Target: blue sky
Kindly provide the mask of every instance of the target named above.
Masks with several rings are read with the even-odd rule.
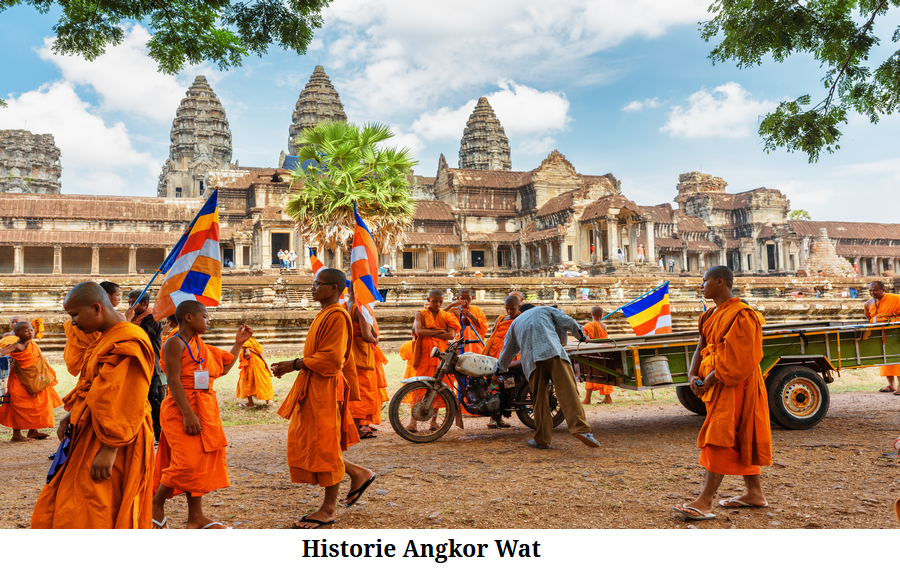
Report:
[[[139,24],[128,27],[125,42],[94,62],[54,55],[49,48],[55,17],[21,5],[0,14],[0,93],[10,106],[0,110],[0,128],[22,128],[54,135],[62,151],[63,193],[155,196],[157,176],[168,152],[170,130],[176,107],[196,74],[204,73],[225,107],[233,135],[234,159],[246,166],[274,166],[286,144],[293,106],[315,65],[322,64],[338,89],[351,122],[385,122],[396,130],[398,143],[412,147],[419,161],[416,173],[433,177],[440,152],[456,167],[462,129],[478,97],[487,95],[511,141],[513,170],[533,170],[552,149],[559,149],[583,175],[612,173],[622,181],[623,194],[642,205],[672,201],[679,173],[697,170],[725,178],[732,193],[760,187],[778,188],[787,194],[794,208],[806,209],[818,220],[896,222],[885,202],[896,196],[900,174],[896,139],[900,118],[888,117],[875,127],[856,115],[845,128],[841,150],[810,166],[805,155],[780,151],[767,155],[756,132],[758,121],[781,100],[808,93],[817,101],[825,95],[818,79],[825,73],[809,56],[796,56],[781,65],[768,61],[758,68],[740,70],[730,64],[713,66],[707,56],[713,45],[700,40],[697,22],[706,19],[709,0],[556,0],[548,11],[546,1],[526,0],[427,2],[405,0],[335,0],[324,14],[326,23],[304,57],[273,48],[264,58],[248,57],[242,67],[225,71],[203,64],[174,77],[158,74],[144,47],[149,32]],[[894,14],[875,31],[884,39],[872,62],[880,62],[893,46],[889,39],[900,18]]]

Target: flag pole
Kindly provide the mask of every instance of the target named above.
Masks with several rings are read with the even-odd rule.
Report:
[[[602,321],[614,314],[623,308],[638,301],[639,300],[649,295],[670,283],[670,281],[667,281],[662,284],[644,294],[606,314],[601,320]]]
[[[134,304],[129,307],[129,310],[133,309],[135,305],[139,303],[157,277],[160,273],[160,269],[166,265],[173,254],[180,250],[177,246],[191,230],[198,219],[204,207],[209,200],[209,197],[203,204],[178,241],[157,269],[151,279],[138,297]],[[216,186],[213,193],[217,193],[218,187]],[[210,193],[210,198],[213,196]]]

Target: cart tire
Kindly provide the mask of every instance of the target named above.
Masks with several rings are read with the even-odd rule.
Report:
[[[533,400],[530,390],[529,382],[524,382],[515,397],[515,402],[528,402],[523,406],[517,406],[515,410],[517,416],[522,423],[530,429],[535,429],[536,425],[533,414],[533,408],[530,404]],[[555,394],[555,390],[552,382],[549,386],[550,392],[549,397],[549,401],[554,428],[559,426],[565,419],[558,401]]]
[[[807,430],[818,424],[826,416],[830,403],[830,395],[826,384],[820,374],[808,367],[799,365],[792,365],[775,369],[769,376],[766,383],[768,395],[770,416],[778,425],[790,430]]]
[[[692,391],[689,386],[678,386],[676,389],[676,394],[679,401],[686,409],[696,414],[704,416],[707,414],[706,404],[697,396]]]

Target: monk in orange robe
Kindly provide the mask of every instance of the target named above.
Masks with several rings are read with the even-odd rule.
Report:
[[[372,431],[378,431],[372,425],[381,425],[382,413],[382,405],[390,400],[387,390],[388,385],[386,377],[385,365],[390,362],[380,347],[374,345],[375,357],[375,369],[379,392],[380,402],[379,407],[374,420],[368,425]]]
[[[521,304],[521,297],[511,294],[505,299],[505,309],[507,314],[499,316],[489,336],[481,353],[494,358],[498,358],[503,347],[506,336],[510,326],[514,320],[519,314],[519,308]],[[502,414],[500,413],[494,415],[488,424],[488,428],[501,428],[510,427],[510,424],[504,420]],[[520,356],[516,355],[515,360],[519,360]]]
[[[66,342],[64,349],[63,358],[69,373],[77,378],[80,374],[84,362],[87,348],[100,336],[99,332],[88,334],[69,322],[65,322],[64,327]],[[113,309],[117,307],[121,299],[121,288],[115,283],[106,281],[99,284],[107,295]]]
[[[346,474],[350,476],[350,490],[344,502],[345,507],[354,505],[376,478],[371,470],[347,461],[341,453],[360,440],[350,415],[348,403],[360,399],[352,348],[352,318],[338,302],[345,287],[346,277],[342,270],[322,269],[316,275],[312,288],[312,298],[320,303],[322,310],[318,313],[308,331],[302,358],[272,364],[272,373],[279,378],[292,371],[300,371],[291,390],[278,411],[279,415],[290,420],[287,439],[287,459],[292,482],[314,485],[326,488],[320,508],[294,522],[293,529],[315,529],[334,524],[340,483]]]
[[[371,324],[367,322],[353,297],[351,287],[351,302],[349,308],[349,312],[352,322],[352,349],[360,395],[360,399],[348,403],[350,414],[356,425],[360,439],[364,439],[376,437],[369,426],[380,412],[382,402],[378,384],[376,369],[375,348],[378,342],[378,338]]]
[[[462,326],[464,316],[469,324],[463,332],[463,336],[466,340],[477,341],[472,344],[468,344],[464,346],[464,352],[482,353],[483,345],[487,336],[487,318],[483,311],[478,307],[471,304],[474,295],[472,289],[464,288],[459,291],[457,299],[446,308],[446,311],[454,315]]]
[[[869,293],[871,297],[864,305],[865,314],[868,321],[872,323],[888,323],[900,320],[900,295],[885,292],[884,284],[880,281],[874,281],[869,286]],[[883,387],[879,392],[891,392],[896,395],[900,395],[900,380],[895,386],[895,378],[900,376],[900,364],[880,366],[880,375],[887,378],[887,386]]]
[[[404,373],[404,379],[410,378],[416,375],[416,369],[412,364],[413,358],[414,340],[410,340],[401,345],[399,352],[401,359],[407,363]]]
[[[16,336],[4,337],[0,343],[0,356],[9,356],[15,362],[7,379],[7,391],[10,397],[9,403],[0,406],[0,424],[13,429],[12,442],[22,442],[48,438],[49,435],[37,430],[55,427],[54,409],[62,405],[62,401],[53,387],[58,384],[55,372],[45,360],[40,349],[33,340],[34,332],[33,326],[26,321],[18,321],[13,330]],[[30,377],[42,377],[41,384],[47,386],[35,394],[31,393],[23,382],[23,375]],[[22,434],[26,429],[27,435]]]
[[[240,374],[236,389],[236,398],[248,400],[240,404],[241,407],[254,408],[258,405],[254,401],[254,397],[265,402],[263,405],[268,405],[274,397],[274,391],[269,368],[262,355],[264,349],[256,339],[250,338],[244,344],[240,353]]]
[[[700,339],[693,358],[689,375],[691,390],[706,403],[707,414],[696,444],[701,449],[700,463],[707,471],[704,485],[698,499],[673,508],[689,520],[710,520],[716,518],[712,511],[714,498],[724,475],[741,475],[747,489],[743,495],[718,501],[723,508],[768,507],[760,482],[761,465],[772,465],[772,445],[766,389],[759,365],[762,358],[762,327],[764,319],[738,298],[732,297],[733,273],[725,266],[715,266],[706,272],[700,289],[704,297],[715,301],[715,307],[706,311],[700,318]]]
[[[70,438],[67,460],[43,488],[37,501],[31,523],[33,528],[76,528],[80,529],[151,528],[152,471],[154,438],[150,405],[147,398],[155,363],[155,356],[147,335],[137,326],[125,321],[113,308],[106,294],[95,282],[77,284],[67,295],[62,306],[71,317],[71,323],[87,335],[101,334],[87,349],[84,365],[75,388],[63,399],[67,413],[61,420],[57,432],[61,441]]]
[[[235,363],[246,341],[252,337],[253,331],[245,325],[239,327],[234,344],[230,352],[206,345],[200,335],[207,333],[209,320],[207,308],[198,301],[189,300],[180,302],[175,312],[179,325],[178,333],[165,342],[161,364],[167,372],[169,393],[161,405],[160,420],[163,432],[159,442],[154,472],[153,522],[154,528],[168,528],[164,502],[178,493],[187,494],[188,518],[185,527],[189,529],[225,529],[225,524],[208,519],[202,511],[202,496],[217,489],[229,487],[225,448],[227,444],[213,382],[218,378],[228,373]]]
[[[595,306],[591,310],[592,321],[584,325],[584,331],[586,336],[590,339],[597,339],[608,338],[606,327],[602,322],[604,312],[601,307]],[[611,396],[614,390],[614,386],[600,383],[585,382],[586,395],[581,404],[591,404],[592,391],[604,396],[600,404],[613,404]]]
[[[7,346],[11,343],[17,342],[16,338],[17,338],[14,332],[14,328],[17,323],[26,320],[20,316],[13,316],[10,320],[10,331],[4,333],[0,338],[5,339],[10,339],[6,345]]]

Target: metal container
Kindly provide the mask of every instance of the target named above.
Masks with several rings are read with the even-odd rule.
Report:
[[[640,360],[642,384],[649,386],[673,383],[667,356],[656,356]]]

